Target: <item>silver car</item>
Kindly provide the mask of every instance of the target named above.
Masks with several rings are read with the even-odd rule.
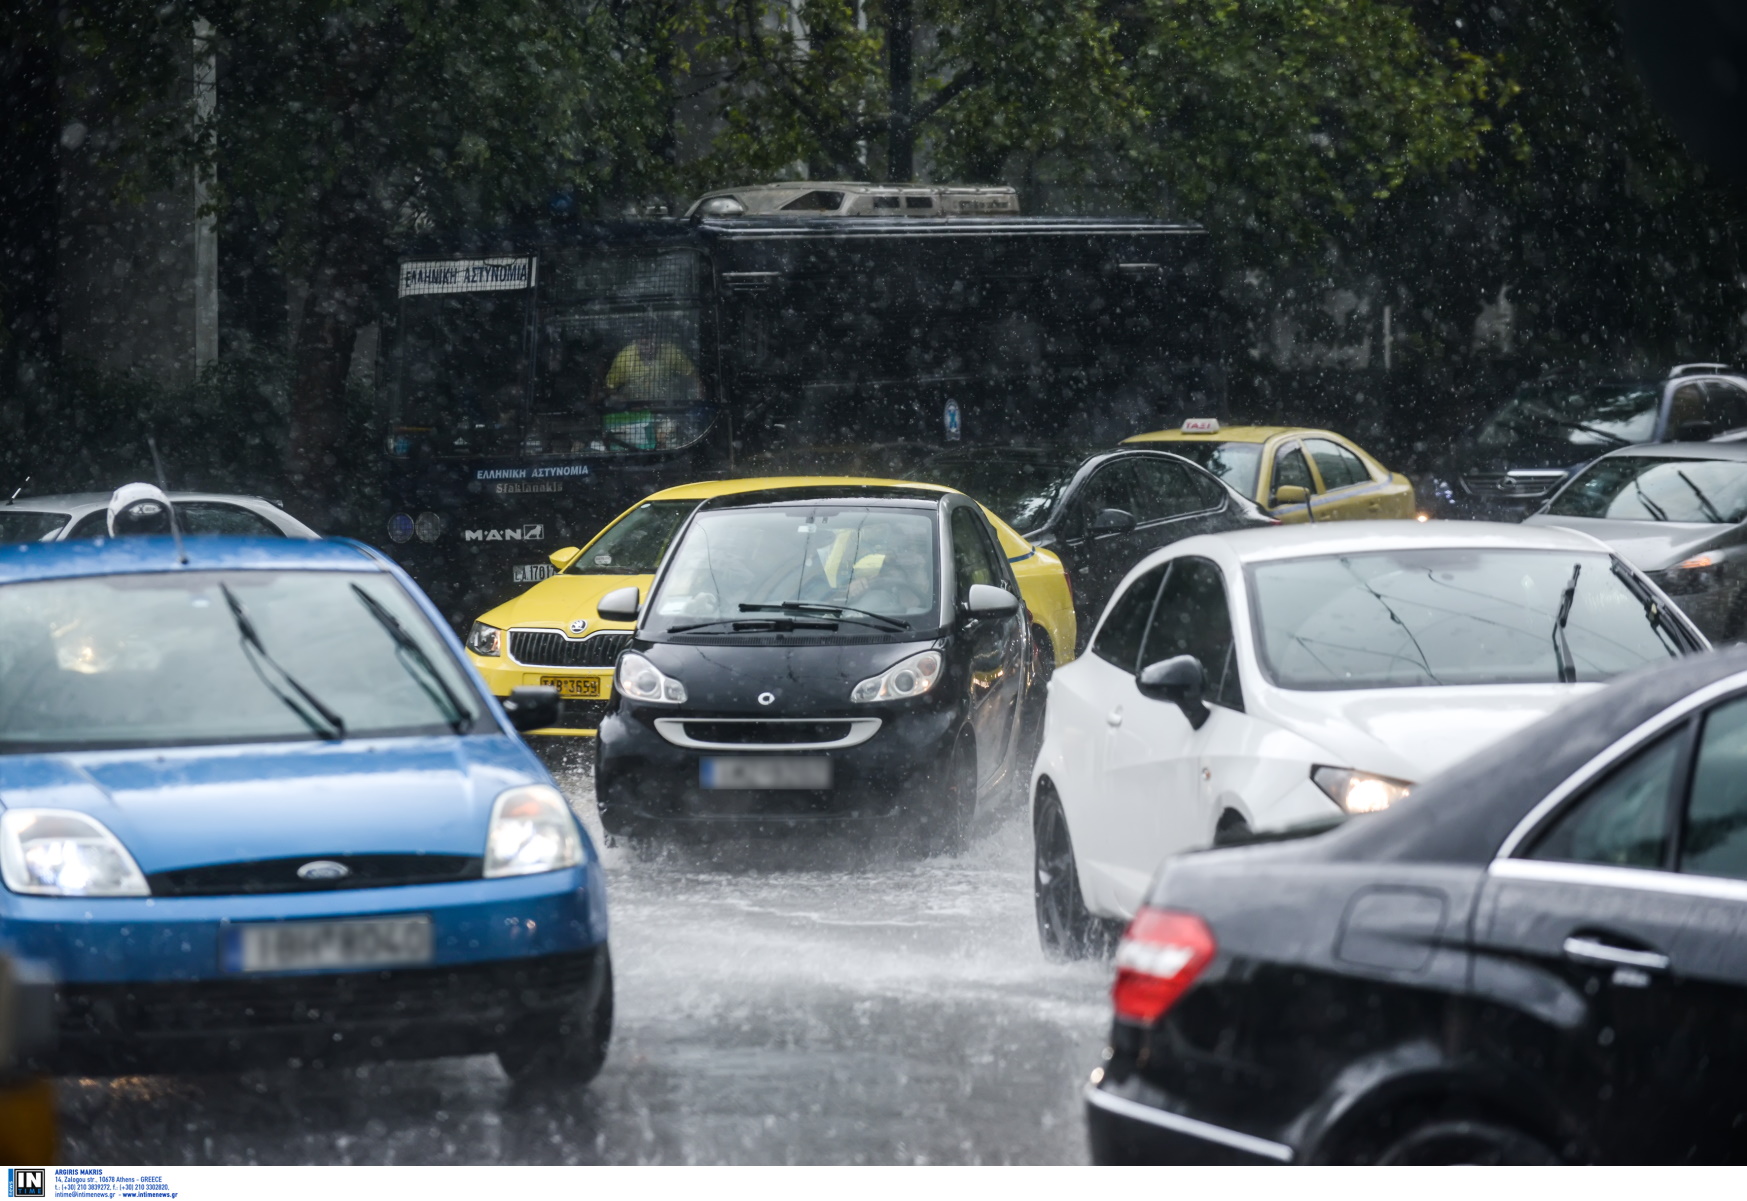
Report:
[[[103,537],[108,535],[107,513],[111,492],[89,492],[0,500],[0,543],[47,541]],[[321,536],[271,501],[259,497],[198,492],[174,492],[169,494],[183,533],[316,539]]]
[[[1730,440],[1636,446],[1611,452],[1578,473],[1535,514],[1525,519],[1530,524],[1562,526],[1595,536],[1651,578],[1714,643],[1742,639],[1747,627],[1747,442]]]

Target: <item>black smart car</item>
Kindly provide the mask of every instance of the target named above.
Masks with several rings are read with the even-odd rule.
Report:
[[[1389,810],[1298,841],[1215,850],[1168,861],[1117,950],[1112,1041],[1087,1093],[1092,1154],[1099,1162],[1742,1162],[1747,1159],[1747,768],[1747,649],[1686,658],[1622,678],[1452,769]]]
[[[649,837],[676,828],[762,830],[820,823],[893,823],[909,828],[931,851],[961,849],[980,801],[1013,790],[1025,758],[1020,742],[1029,633],[1016,584],[983,511],[966,496],[892,486],[795,486],[704,501],[675,537],[643,605],[630,588],[602,599],[602,615],[636,614],[636,635],[617,663],[614,697],[598,729],[596,790],[601,820],[609,836]]]
[[[1133,564],[1152,551],[1186,537],[1279,522],[1201,466],[1170,452],[1126,448],[1080,456],[1049,449],[977,446],[938,454],[907,477],[954,487],[986,505],[1033,544],[1057,554],[1072,583],[1081,650],[1115,588]]]

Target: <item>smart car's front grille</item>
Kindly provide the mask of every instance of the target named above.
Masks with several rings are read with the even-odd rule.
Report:
[[[1465,474],[1462,478],[1463,487],[1472,495],[1483,499],[1520,500],[1540,499],[1550,493],[1564,477],[1563,471],[1547,472],[1474,472]]]
[[[306,855],[280,859],[212,865],[151,874],[146,878],[154,896],[237,895],[388,887],[479,879],[482,875],[481,857],[437,854],[383,854],[379,855]],[[298,876],[300,868],[309,868],[308,878]]]
[[[579,640],[569,639],[557,631],[535,630],[512,630],[509,635],[509,656],[522,665],[574,668],[585,667],[612,667],[631,638],[630,632],[600,632]]]
[[[805,722],[801,721],[767,722],[750,721],[730,722],[688,721],[682,726],[688,737],[700,743],[762,745],[807,744],[838,742],[848,737],[853,727],[849,721]]]

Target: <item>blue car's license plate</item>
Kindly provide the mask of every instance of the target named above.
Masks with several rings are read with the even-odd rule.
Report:
[[[421,914],[378,918],[321,921],[262,922],[231,925],[227,932],[224,957],[227,970],[245,972],[326,968],[343,969],[415,965],[431,962],[433,941],[430,916]]]
[[[761,756],[748,755],[704,757],[700,762],[700,786],[706,789],[779,789],[821,790],[832,788],[832,760],[825,756]]]

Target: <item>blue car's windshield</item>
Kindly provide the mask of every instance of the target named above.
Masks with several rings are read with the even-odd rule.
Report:
[[[182,745],[441,733],[466,728],[488,728],[477,691],[404,590],[380,573],[250,571],[149,573],[19,583],[0,590],[0,753],[154,745]],[[422,658],[400,645],[352,586],[375,600],[424,651]],[[260,643],[258,649],[244,638],[231,598]]]

